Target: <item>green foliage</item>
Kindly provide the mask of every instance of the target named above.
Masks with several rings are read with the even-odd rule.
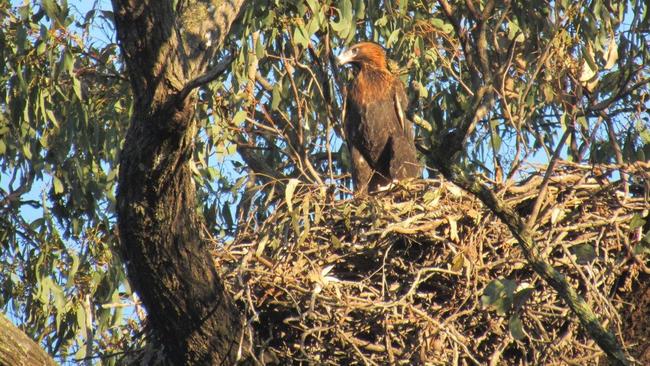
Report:
[[[648,7],[643,1],[607,2],[600,0],[572,2],[498,1],[485,19],[487,65],[481,66],[478,51],[480,12],[485,3],[450,2],[452,16],[437,1],[319,0],[270,0],[245,7],[221,56],[233,52],[234,60],[224,77],[200,89],[196,116],[201,127],[193,159],[199,195],[197,204],[214,233],[230,239],[241,221],[265,219],[274,207],[291,202],[293,182],[349,184],[349,156],[342,138],[342,115],[345,86],[352,73],[333,64],[339,50],[360,40],[372,40],[387,46],[392,68],[404,81],[410,98],[409,114],[417,123],[417,141],[424,151],[433,150],[451,129],[457,128],[472,110],[473,95],[486,85],[494,99],[469,136],[467,148],[460,157],[467,167],[496,180],[517,178],[527,163],[547,163],[556,149],[560,156],[579,162],[632,162],[650,157],[650,136],[647,33],[635,31],[649,26]],[[106,303],[127,302],[131,295],[116,250],[114,197],[120,150],[130,116],[132,100],[116,44],[96,39],[103,31],[112,36],[111,11],[97,9],[77,15],[67,3],[49,0],[12,8],[8,2],[0,2],[0,203],[0,236],[2,247],[0,266],[1,305],[53,354],[64,358],[97,355],[125,347],[134,325],[123,320],[120,308],[102,307]],[[504,314],[518,301],[515,284],[502,280],[486,290],[485,304]],[[523,334],[520,319],[510,318],[510,332],[519,340]],[[591,246],[575,248],[579,260],[589,260]],[[423,153],[422,162],[429,163],[430,157]]]
[[[572,248],[572,252],[577,256],[577,262],[582,264],[587,263],[591,261],[596,258],[596,253],[592,245],[588,244],[581,244]]]
[[[508,321],[508,327],[511,334],[516,340],[523,340],[526,336],[523,328],[523,324],[518,314],[521,308],[531,296],[534,289],[527,285],[517,285],[516,281],[505,279],[498,279],[490,282],[485,288],[481,297],[481,301],[483,305],[490,309],[496,310],[497,314],[503,316],[511,312],[513,312]]]
[[[119,151],[129,116],[130,96],[118,60],[116,44],[102,44],[88,35],[95,19],[91,13],[85,19],[74,16],[71,8],[53,1],[44,1],[34,9],[28,4],[11,10],[5,1],[0,6],[1,21],[0,40],[0,156],[1,177],[0,234],[2,238],[2,254],[0,258],[0,285],[3,289],[0,304],[5,311],[52,354],[63,359],[79,359],[108,352],[129,337],[131,326],[125,322],[122,308],[104,306],[127,300],[130,292],[115,246],[113,204]]]

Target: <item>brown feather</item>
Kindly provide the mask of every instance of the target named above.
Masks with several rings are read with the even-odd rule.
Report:
[[[346,138],[353,158],[353,176],[357,191],[373,190],[394,180],[418,176],[420,172],[413,140],[413,129],[410,121],[406,119],[404,112],[407,106],[407,98],[402,82],[388,70],[383,48],[375,43],[365,42],[354,46],[340,56],[344,63],[351,63],[355,65],[358,72],[351,84],[347,98],[345,117]]]
[[[374,69],[362,69],[358,74],[356,80],[352,83],[349,97],[350,95],[351,100],[360,105],[366,104],[373,100],[379,100],[386,97],[388,91],[391,87],[393,81],[393,77],[388,70]]]

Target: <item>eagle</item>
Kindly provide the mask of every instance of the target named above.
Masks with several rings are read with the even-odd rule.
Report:
[[[381,187],[386,186],[396,180],[419,177],[421,173],[421,168],[417,160],[412,123],[406,117],[405,112],[408,102],[404,87],[400,79],[388,70],[384,47],[372,42],[361,42],[340,53],[337,60],[339,65],[351,64],[356,74],[348,88],[346,101],[344,126],[346,135],[346,140],[352,160],[352,174],[356,193],[375,192]]]

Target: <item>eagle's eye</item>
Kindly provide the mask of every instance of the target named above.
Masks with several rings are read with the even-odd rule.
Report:
[[[354,48],[352,49],[351,50],[352,54],[355,56],[356,56],[358,52],[358,48]]]

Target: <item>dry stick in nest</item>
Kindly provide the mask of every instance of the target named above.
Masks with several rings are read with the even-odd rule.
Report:
[[[576,315],[589,334],[609,357],[610,362],[614,365],[630,365],[620,346],[613,335],[605,330],[587,303],[576,292],[567,281],[565,277],[543,259],[539,253],[536,243],[533,238],[533,234],[530,229],[512,209],[506,205],[484,184],[471,177],[467,176],[460,166],[456,164],[447,163],[437,160],[437,167],[448,180],[476,196],[502,221],[506,224],[517,241],[523,252],[528,262],[537,274],[553,287]]]

